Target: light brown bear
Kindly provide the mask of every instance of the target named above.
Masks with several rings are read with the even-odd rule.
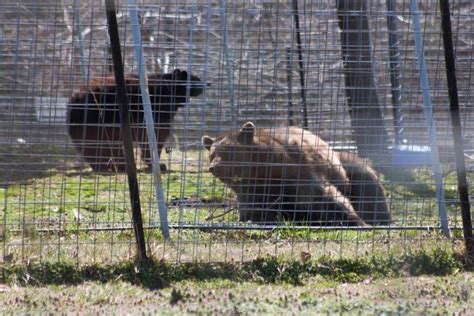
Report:
[[[210,166],[209,171],[235,191],[238,199],[240,220],[269,224],[283,220],[308,225],[350,225],[354,226],[388,225],[391,220],[384,189],[375,172],[366,161],[352,153],[335,151],[323,140],[311,132],[295,127],[271,129],[257,129],[252,122],[246,122],[239,131],[223,133],[215,138],[203,136],[202,143],[209,151]]]

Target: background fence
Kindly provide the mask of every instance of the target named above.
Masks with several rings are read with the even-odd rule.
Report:
[[[239,222],[235,194],[208,172],[208,153],[200,144],[201,137],[239,128],[246,120],[270,129],[287,125],[290,119],[298,127],[304,124],[303,108],[306,104],[308,128],[338,149],[362,152],[357,136],[371,133],[368,127],[357,126],[349,111],[345,63],[348,57],[341,16],[351,16],[356,10],[339,8],[331,1],[298,1],[298,15],[303,69],[300,64],[294,6],[292,1],[208,1],[138,1],[140,27],[147,74],[170,73],[177,68],[188,71],[210,84],[201,95],[190,99],[186,107],[179,109],[161,157],[168,169],[162,177],[172,242],[164,240],[159,229],[159,219],[152,175],[139,171],[140,193],[149,254],[171,261],[203,260],[208,261],[246,260],[267,254],[299,255],[303,251],[318,254],[354,255],[374,251],[407,250],[434,243],[451,243],[460,237],[461,219],[456,179],[438,1],[423,1],[418,7],[434,121],[426,121],[413,28],[414,13],[408,1],[397,1],[391,13],[385,1],[368,1],[362,15],[368,23],[368,32],[361,23],[359,34],[367,34],[365,70],[373,80],[371,91],[376,93],[379,119],[365,120],[387,135],[388,144],[367,147],[363,154],[373,161],[386,189],[393,222],[389,229],[361,231],[336,227],[323,229],[297,228],[284,222],[279,229],[265,230],[260,226]],[[46,1],[16,2],[2,0],[0,6],[0,183],[2,255],[4,262],[71,259],[80,263],[92,261],[106,262],[128,258],[135,253],[126,177],[124,173],[94,173],[74,148],[67,134],[66,107],[72,93],[88,79],[113,76],[113,70],[104,4],[96,1]],[[473,83],[473,3],[460,0],[451,4],[462,127],[465,144],[465,159],[469,172],[474,166],[474,130],[471,124],[474,112],[469,105]],[[449,239],[441,235],[438,211],[440,198],[437,194],[428,149],[433,146],[428,134],[434,122],[443,180],[444,203],[452,233]],[[126,74],[138,73],[131,28],[128,2],[117,1],[118,21]],[[389,36],[396,34],[399,104],[392,102],[393,73]],[[398,28],[390,33],[386,23],[391,16]],[[415,166],[407,166],[406,162],[415,158],[423,160]],[[306,80],[303,88],[300,82],[301,72]]]

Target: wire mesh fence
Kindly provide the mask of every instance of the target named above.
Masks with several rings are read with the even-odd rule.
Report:
[[[424,245],[441,244],[452,245],[460,237],[461,221],[438,1],[424,1],[414,10],[413,1],[208,1],[144,1],[134,2],[117,1],[117,18],[131,114],[132,134],[148,253],[157,258],[172,261],[214,261],[247,260],[268,254],[298,256],[302,253],[348,256],[379,251],[409,251]],[[0,153],[1,250],[3,262],[73,260],[79,263],[120,261],[135,255],[135,245],[112,60],[104,3],[100,2],[71,0],[67,1],[0,1]],[[472,68],[473,6],[470,1],[457,0],[451,4],[460,108],[467,169],[472,172],[474,157],[473,112],[469,105],[473,83]],[[160,156],[161,184],[168,221],[159,211],[151,151],[146,133],[133,32],[133,27],[139,27]],[[138,9],[139,25],[131,24],[130,9]],[[162,225],[170,227],[170,239],[163,238]],[[421,35],[421,48],[417,46],[414,35]]]

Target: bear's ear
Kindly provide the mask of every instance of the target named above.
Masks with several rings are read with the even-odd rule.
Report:
[[[188,73],[186,71],[182,71],[179,69],[175,69],[172,76],[174,80],[178,80],[183,81],[187,80]]]
[[[244,124],[240,130],[238,135],[238,139],[239,143],[244,144],[252,144],[255,133],[256,128],[254,124],[252,122],[248,122]]]
[[[181,71],[179,78],[180,80],[185,81],[187,80],[188,76],[188,75],[187,71]]]
[[[172,73],[171,80],[174,82],[170,83],[172,84],[170,85],[175,84],[174,81],[180,81],[181,79],[182,71],[179,69],[175,69]]]
[[[202,143],[205,148],[210,151],[211,148],[214,142],[214,139],[206,135],[202,137]]]

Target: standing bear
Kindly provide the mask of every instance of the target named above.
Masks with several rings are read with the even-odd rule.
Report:
[[[204,135],[202,139],[203,144],[209,151],[210,166],[209,171],[227,185],[236,193],[239,205],[239,216],[241,221],[249,221],[268,224],[283,220],[294,222],[300,224],[329,226],[340,225],[364,226],[377,225],[388,225],[391,221],[384,189],[375,172],[366,161],[351,153],[334,151],[324,140],[312,133],[297,127],[271,129],[257,129],[252,122],[246,122],[239,131],[225,133],[213,138]]]
[[[68,106],[67,118],[68,130],[71,139],[76,148],[94,171],[110,171],[123,172],[125,168],[125,162],[122,144],[120,117],[120,108],[116,98],[116,85],[113,77],[92,80],[88,83],[73,93]],[[148,85],[154,119],[159,154],[169,135],[173,118],[178,108],[184,106],[187,101],[187,96],[192,97],[198,96],[203,92],[204,86],[199,77],[189,74],[176,68],[172,73],[149,75]],[[142,99],[138,76],[132,75],[126,78],[127,91],[133,140],[140,145],[142,160],[151,169],[151,154],[147,140]],[[160,167],[165,170],[165,164]]]

